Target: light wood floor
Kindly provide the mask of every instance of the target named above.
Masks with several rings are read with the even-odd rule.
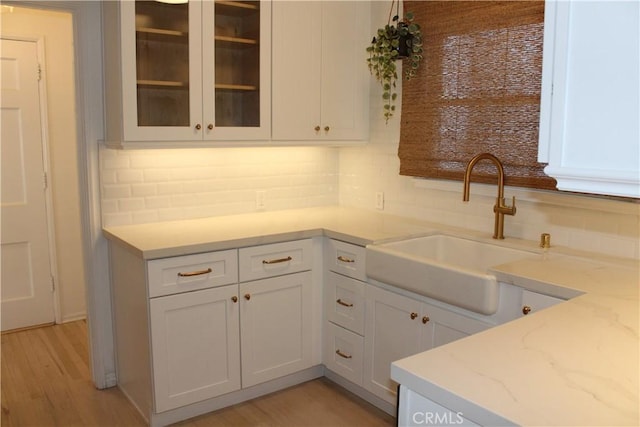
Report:
[[[6,334],[1,336],[1,416],[0,423],[3,427],[18,426],[146,426],[143,419],[117,388],[96,390],[90,379],[86,323],[79,321],[64,324]],[[395,419],[367,403],[326,379],[322,378],[183,422],[181,426],[199,427],[208,426],[310,426],[395,426]]]

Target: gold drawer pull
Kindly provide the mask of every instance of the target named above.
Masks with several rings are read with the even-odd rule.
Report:
[[[522,311],[522,312],[524,315],[528,315],[532,310],[530,306],[523,306]]]
[[[355,261],[354,259],[348,258],[341,255],[337,257],[338,260],[342,262],[349,263],[354,263]]]
[[[339,299],[335,302],[343,306],[348,307],[353,307],[353,304],[351,303],[347,303],[343,301],[340,299]]]
[[[271,260],[263,260],[262,263],[265,264],[269,264],[267,265],[281,263],[291,261],[292,259],[292,257],[290,256],[285,257],[287,258],[283,258]]]
[[[347,359],[351,359],[352,357],[352,355],[349,355],[344,353],[339,349],[337,349],[335,353],[341,357]]]
[[[212,268],[208,268],[204,270],[195,271],[191,272],[179,272],[176,274],[180,277],[189,277],[201,275],[204,275],[212,272]]]

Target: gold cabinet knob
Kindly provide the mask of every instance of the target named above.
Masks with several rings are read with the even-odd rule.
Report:
[[[325,132],[327,132],[331,129],[330,128],[329,126],[325,126],[324,128]]]
[[[523,306],[522,311],[523,314],[526,315],[530,313],[532,309],[531,308],[530,306]]]
[[[423,316],[422,321],[423,324],[427,324],[430,320],[431,319],[427,316]]]
[[[202,127],[201,124],[200,125],[199,123],[195,125],[195,129],[197,130],[201,130]]]
[[[247,294],[244,295],[244,297],[246,300],[250,300],[251,296],[251,295],[247,293]]]
[[[232,296],[231,298],[232,302],[237,303],[238,301],[238,297],[236,296]]]
[[[314,129],[316,132],[320,131],[321,127],[318,125],[317,126],[316,125]]]
[[[418,316],[418,314],[414,312],[413,311],[410,315],[410,318],[413,320],[417,318]]]
[[[207,129],[209,130],[213,130],[214,127],[213,124],[208,124]]]

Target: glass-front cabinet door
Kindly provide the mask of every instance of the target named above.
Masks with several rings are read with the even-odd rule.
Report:
[[[129,141],[192,141],[269,139],[270,133],[269,37],[270,3],[257,1],[185,0],[121,1],[122,48],[123,128],[124,138]]]
[[[271,5],[269,1],[217,1],[205,0],[203,4],[203,81],[204,96],[203,103],[204,116],[213,122],[207,122],[208,139],[270,139],[270,33]]]

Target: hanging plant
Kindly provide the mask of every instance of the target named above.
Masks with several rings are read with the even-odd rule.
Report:
[[[370,71],[381,84],[383,90],[382,97],[384,101],[383,110],[386,123],[392,117],[395,111],[395,102],[397,98],[396,85],[398,77],[396,63],[397,59],[404,59],[404,76],[407,81],[414,77],[423,57],[422,36],[419,24],[414,22],[414,16],[412,12],[406,12],[403,21],[399,21],[398,9],[400,4],[393,0],[391,6],[388,23],[378,30],[371,43],[365,50],[370,54],[367,63]],[[392,17],[394,4],[396,4],[396,14]]]

